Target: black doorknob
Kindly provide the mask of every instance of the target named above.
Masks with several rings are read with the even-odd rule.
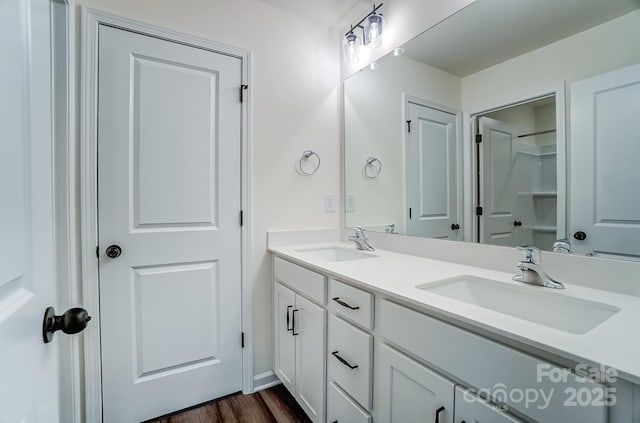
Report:
[[[587,234],[585,232],[581,231],[578,231],[574,233],[574,238],[579,241],[582,241],[586,239],[587,238]]]
[[[56,331],[61,330],[67,334],[75,334],[84,330],[91,318],[86,310],[82,308],[71,308],[61,315],[55,315],[55,309],[52,307],[48,307],[45,312],[43,320],[43,339],[46,344],[52,341]]]
[[[451,225],[451,229],[454,230],[458,230],[460,229],[460,225],[456,223],[455,223]]]
[[[108,257],[113,259],[118,257],[121,255],[122,251],[121,247],[117,245],[111,245],[105,250],[106,254]]]
[[[522,222],[521,221],[517,221],[517,220],[513,222],[514,227],[518,227],[522,226]]]

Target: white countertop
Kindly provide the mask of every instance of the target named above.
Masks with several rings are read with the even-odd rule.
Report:
[[[373,252],[377,257],[358,260],[335,262],[322,259],[309,252],[301,252],[296,250],[335,246],[355,250],[353,243],[332,242],[319,244],[301,244],[282,246],[271,246],[269,250],[277,255],[329,275],[410,303],[433,314],[440,315],[448,320],[489,332],[503,338],[538,349],[578,364],[585,363],[591,366],[604,366],[617,370],[619,377],[640,386],[640,298],[606,291],[568,284],[565,290],[555,290],[522,284],[512,281],[513,274],[381,250]],[[555,295],[563,295],[608,304],[621,309],[618,313],[585,334],[572,334],[416,288],[416,286],[461,275],[471,275],[526,287],[530,289],[548,289]]]

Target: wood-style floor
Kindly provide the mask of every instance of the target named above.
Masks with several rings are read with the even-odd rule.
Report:
[[[311,421],[282,384],[250,395],[238,394],[221,398],[190,409],[145,422],[146,423],[271,423],[311,423]]]

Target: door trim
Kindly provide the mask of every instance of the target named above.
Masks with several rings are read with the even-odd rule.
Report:
[[[566,84],[563,80],[561,83],[541,88],[523,95],[500,100],[493,100],[483,106],[469,112],[464,112],[463,138],[464,184],[465,190],[464,197],[465,203],[473,206],[464,210],[464,217],[465,225],[472,230],[465,233],[464,241],[473,242],[477,239],[480,229],[475,221],[475,206],[479,200],[475,189],[477,166],[475,160],[475,137],[476,131],[475,122],[480,116],[500,110],[534,101],[546,97],[555,96],[556,109],[555,113],[556,121],[557,175],[557,233],[559,237],[567,236],[567,229],[566,225],[568,217],[567,202],[566,196],[567,192],[567,182],[568,166],[566,136]],[[561,162],[564,166],[560,166]]]
[[[84,349],[85,421],[90,422],[102,422],[102,390],[98,266],[95,249],[98,244],[97,169],[97,135],[98,33],[100,25],[117,28],[238,58],[241,62],[243,84],[250,85],[250,51],[177,32],[141,22],[82,7],[81,12],[80,111],[80,203],[81,210],[80,233],[82,293],[84,306],[91,311],[94,318],[92,322],[93,329],[84,334]],[[253,380],[252,297],[249,285],[250,269],[250,231],[251,225],[250,212],[249,133],[251,90],[244,93],[241,122],[241,207],[244,212],[244,223],[241,229],[241,278],[242,330],[245,334],[245,347],[242,353],[242,376],[243,392],[249,393],[254,391]]]

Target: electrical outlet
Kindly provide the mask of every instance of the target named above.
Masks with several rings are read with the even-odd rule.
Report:
[[[336,195],[333,193],[326,193],[325,196],[325,212],[336,212]]]
[[[346,194],[345,203],[345,208],[346,212],[354,212],[355,208],[356,194],[352,193],[348,193]]]

